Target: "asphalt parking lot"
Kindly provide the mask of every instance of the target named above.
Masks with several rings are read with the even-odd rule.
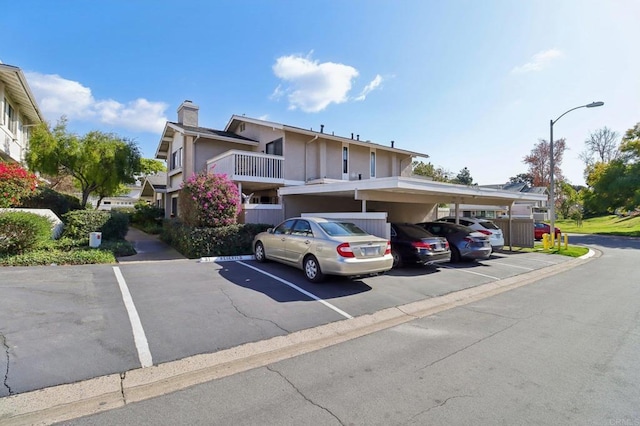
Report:
[[[443,295],[537,270],[572,260],[568,257],[529,253],[496,253],[487,261],[424,267],[410,267],[392,271],[380,276],[350,279],[330,276],[325,283],[313,284],[305,280],[302,271],[273,262],[261,264],[254,261],[204,262],[188,260],[102,265],[3,268],[0,272],[0,337],[6,356],[0,358],[0,370],[5,372],[4,386],[0,387],[0,397],[155,365],[199,354],[209,353],[379,311],[388,308]]]

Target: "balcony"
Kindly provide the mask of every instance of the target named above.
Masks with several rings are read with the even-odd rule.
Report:
[[[219,174],[225,174],[232,180],[236,181],[266,183],[284,184],[284,157],[275,155],[256,153],[248,151],[230,150],[207,161],[207,171]]]

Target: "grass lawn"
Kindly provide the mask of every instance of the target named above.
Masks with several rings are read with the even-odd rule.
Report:
[[[564,244],[562,244],[559,250],[557,244],[554,247],[546,250],[543,249],[542,243],[536,242],[533,248],[529,248],[513,247],[513,252],[536,252],[550,254],[555,254],[567,256],[572,257],[579,257],[584,255],[588,253],[589,249],[585,247],[581,246],[576,246],[568,245],[568,248],[565,249]]]
[[[626,217],[619,217],[615,215],[610,215],[601,217],[586,219],[579,225],[573,220],[556,220],[555,225],[564,233],[597,234],[608,235],[614,235],[640,237],[640,216]]]

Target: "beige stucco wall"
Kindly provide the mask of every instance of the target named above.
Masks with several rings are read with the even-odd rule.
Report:
[[[397,203],[368,201],[367,204],[367,211],[381,212],[388,211],[388,222],[398,222],[417,223],[419,222],[435,220],[436,210],[436,204]]]
[[[284,169],[284,177],[286,180],[305,181],[305,158],[309,159],[308,155],[309,146],[307,146],[307,142],[312,139],[308,137],[290,132],[286,132],[283,143]],[[309,143],[309,145],[313,145],[316,141]]]
[[[256,141],[260,141],[260,145],[256,149],[257,152],[261,152],[265,151],[266,144],[279,138],[284,137],[284,131],[280,129],[276,129],[271,127],[258,125],[256,124],[245,122],[245,130],[241,132],[237,128],[236,130],[237,134]]]
[[[361,211],[361,203],[351,198],[339,197],[316,196],[304,195],[292,195],[283,197],[284,211],[285,218],[298,216],[302,213],[323,212],[356,212]]]
[[[283,198],[285,218],[297,216],[303,213],[324,212],[362,212],[362,205],[361,201],[345,197],[341,197],[302,195],[290,195]],[[388,222],[401,222],[416,223],[426,221],[435,220],[436,212],[436,204],[395,203],[385,202],[368,201],[366,204],[367,208],[367,212],[388,212]]]
[[[199,138],[195,144],[195,157],[196,161],[194,165],[194,171],[197,173],[206,170],[206,161],[223,153],[231,150],[248,151],[254,152],[254,147],[235,143],[216,140],[216,141],[203,138]]]

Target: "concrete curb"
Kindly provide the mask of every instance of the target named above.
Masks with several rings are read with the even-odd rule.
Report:
[[[255,255],[239,255],[237,256],[225,256],[205,257],[201,257],[199,261],[201,263],[215,262],[238,261],[251,260],[255,260]]]
[[[375,313],[344,320],[253,343],[249,343],[214,353],[198,355],[146,368],[135,369],[124,373],[105,376],[71,384],[57,386],[7,397],[0,399],[0,423],[4,425],[18,425],[51,424],[97,413],[180,390],[192,386],[239,373],[321,349],[470,303],[524,286],[587,263],[592,256],[587,255],[560,264],[445,295],[382,310]]]

